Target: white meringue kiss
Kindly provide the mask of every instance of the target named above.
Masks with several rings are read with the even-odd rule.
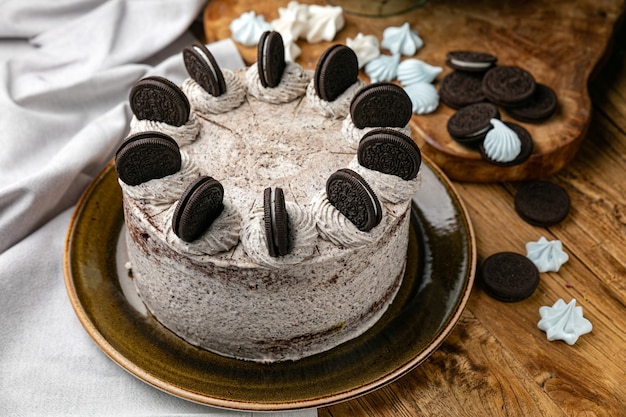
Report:
[[[591,332],[593,327],[590,321],[583,317],[583,311],[582,307],[576,305],[576,299],[572,299],[567,305],[563,299],[558,299],[552,307],[544,306],[540,307],[539,312],[542,318],[538,323],[538,328],[546,332],[548,341],[563,340],[568,344],[573,345],[581,335]]]
[[[373,35],[365,35],[362,33],[358,33],[354,39],[348,37],[345,44],[354,51],[357,57],[359,68],[361,68],[370,61],[380,55],[380,48],[378,39]]]
[[[230,25],[231,35],[232,39],[241,44],[249,47],[257,44],[262,34],[266,31],[271,30],[271,25],[266,21],[262,15],[258,15],[253,11],[243,13],[240,17],[233,20]]]
[[[549,241],[543,236],[536,242],[528,242],[526,245],[527,256],[537,267],[540,272],[557,272],[564,263],[568,261],[569,257],[568,254],[563,251],[561,241],[557,240]]]
[[[308,19],[305,37],[309,43],[317,43],[323,41],[332,41],[335,37],[338,31],[344,27],[345,23],[343,13],[343,9],[339,6],[327,6],[311,5],[308,9]]]
[[[503,163],[512,161],[521,153],[521,142],[517,134],[503,122],[497,119],[491,119],[490,123],[494,127],[487,134],[483,143],[484,150],[487,157],[494,161]]]
[[[400,61],[400,54],[386,55],[381,54],[367,63],[364,68],[365,73],[370,79],[371,83],[386,81],[391,81],[395,79],[397,75],[398,66]]]
[[[442,72],[443,68],[441,67],[431,65],[419,59],[408,59],[403,61],[398,65],[397,74],[397,78],[404,87],[418,83],[432,83],[438,75]]]
[[[383,32],[383,39],[380,45],[394,54],[398,53],[407,56],[413,56],[423,45],[423,41],[419,36],[416,31],[412,30],[408,22],[399,27],[392,27],[386,28]]]
[[[284,38],[289,37],[294,41],[305,34],[308,22],[308,5],[302,5],[295,1],[290,1],[285,9],[284,7],[278,8],[279,18],[272,21],[271,25],[273,29],[281,33]]]
[[[415,114],[427,114],[433,112],[439,106],[439,94],[436,88],[430,83],[422,82],[418,83],[412,84],[404,88],[411,100],[412,106],[412,112]]]

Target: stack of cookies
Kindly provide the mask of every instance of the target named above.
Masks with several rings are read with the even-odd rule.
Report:
[[[556,95],[550,87],[537,82],[531,73],[517,66],[497,65],[497,57],[488,53],[471,51],[452,51],[447,54],[446,64],[454,70],[442,79],[440,90],[441,101],[458,111],[448,119],[447,130],[452,138],[463,145],[477,148],[486,161],[501,166],[517,165],[527,160],[532,153],[533,141],[528,131],[520,124],[501,120],[501,109],[514,120],[526,123],[538,123],[547,120],[556,112],[558,103]]]

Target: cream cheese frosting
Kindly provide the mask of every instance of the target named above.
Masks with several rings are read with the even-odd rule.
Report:
[[[172,249],[178,252],[189,256],[201,262],[206,259],[211,259],[203,255],[214,255],[221,252],[227,252],[239,242],[241,225],[242,220],[238,210],[234,208],[232,202],[226,201],[222,212],[201,237],[191,242],[186,242],[175,235],[171,226],[176,205],[172,205],[165,214],[161,227],[165,232],[165,239]]]
[[[551,306],[541,306],[539,310],[542,319],[538,323],[538,327],[546,333],[548,341],[561,340],[570,345],[574,345],[580,336],[592,331],[593,326],[589,320],[583,317],[583,311],[582,307],[576,305],[576,299],[572,299],[568,304],[563,299],[559,299]]]
[[[310,82],[306,90],[306,98],[312,107],[316,109],[323,116],[335,119],[345,118],[349,113],[350,104],[355,95],[360,89],[364,87],[365,83],[359,79],[332,102],[324,100],[317,95],[313,81]]]
[[[512,161],[521,153],[521,142],[516,132],[504,124],[505,123],[495,118],[490,120],[490,124],[494,127],[487,133],[483,143],[485,154],[494,161],[503,163]]]
[[[386,227],[388,217],[383,213],[383,218],[379,225],[375,227],[368,232],[362,232],[332,205],[329,201],[325,189],[312,199],[312,210],[316,216],[316,222],[319,233],[322,238],[329,241],[338,246],[343,247],[359,247],[371,244],[380,238]]]
[[[133,116],[130,122],[130,134],[148,131],[157,131],[166,134],[174,139],[180,147],[187,145],[195,141],[200,131],[200,126],[196,114],[192,113],[186,123],[180,126],[175,126],[162,122],[145,119],[139,119],[135,116]]]
[[[394,204],[401,204],[411,200],[412,196],[417,192],[421,185],[421,174],[410,180],[405,180],[397,176],[383,173],[364,167],[358,163],[358,159],[356,157],[349,163],[348,168],[352,169],[363,177],[371,187],[375,193],[381,200]],[[401,211],[407,210],[402,206]]]
[[[194,80],[191,78],[184,79],[181,89],[188,98],[192,110],[200,114],[214,114],[223,113],[239,107],[246,97],[246,88],[244,84],[234,72],[227,69],[222,70],[226,86],[226,91],[216,98],[210,94]]]
[[[201,171],[193,159],[184,151],[181,154],[181,169],[177,172],[164,178],[151,180],[135,186],[129,186],[120,180],[119,182],[124,194],[136,201],[144,202],[147,208],[153,208],[158,211],[161,207],[169,205],[178,200],[189,184],[201,175]]]
[[[278,86],[273,88],[269,87],[263,87],[260,81],[258,71],[258,67],[256,63],[249,67],[246,73],[246,81],[249,94],[254,97],[273,104],[290,102],[302,96],[306,90],[310,80],[310,75],[298,64],[292,62],[288,62],[285,68],[280,82]]]
[[[360,141],[364,135],[376,127],[371,127],[359,128],[355,126],[350,114],[347,114],[342,124],[342,132],[343,136],[346,140],[350,147],[357,149],[359,145]],[[412,135],[411,134],[411,129],[408,123],[405,127],[389,127],[389,129],[396,130],[408,136]]]
[[[250,214],[249,218],[244,223],[241,240],[244,249],[249,256],[261,265],[279,268],[287,268],[300,263],[308,259],[313,255],[318,234],[314,218],[309,211],[304,210],[294,203],[286,201],[286,208],[292,233],[290,235],[290,253],[279,258],[270,256],[268,251],[264,220],[264,210],[262,206],[257,206]]]

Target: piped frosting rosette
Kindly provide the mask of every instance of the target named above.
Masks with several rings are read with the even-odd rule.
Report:
[[[342,124],[342,134],[346,141],[352,148],[357,149],[360,141],[363,136],[367,133],[374,129],[377,129],[377,127],[369,127],[359,128],[355,126],[350,114],[348,114],[344,120]],[[405,127],[389,127],[389,129],[396,130],[408,136],[411,136],[411,128],[408,123]]]
[[[130,122],[130,131],[129,135],[142,132],[155,131],[163,133],[174,139],[180,147],[187,145],[195,141],[200,131],[200,124],[196,115],[192,112],[189,116],[188,121],[180,126],[174,126],[163,122],[146,119],[139,119],[135,116],[133,116]]]
[[[230,201],[225,199],[223,202],[224,206],[223,210],[204,233],[197,239],[191,242],[187,242],[178,237],[174,232],[172,226],[172,220],[176,207],[175,203],[168,209],[163,218],[162,230],[165,230],[165,240],[172,249],[179,253],[190,256],[199,261],[203,261],[203,256],[207,256],[207,261],[209,260],[208,256],[214,255],[221,252],[226,252],[237,245],[239,241],[241,226],[241,216]]]
[[[298,64],[291,62],[287,62],[278,87],[268,88],[262,86],[259,76],[257,63],[252,64],[246,72],[246,82],[249,94],[258,99],[272,104],[287,103],[303,96],[306,90],[310,80],[309,74]]]
[[[356,157],[349,163],[348,167],[356,172],[364,178],[379,198],[384,201],[394,204],[398,204],[408,202],[419,189],[421,185],[421,175],[418,174],[416,177],[410,180],[405,180],[395,175],[387,174],[364,167],[360,165]],[[403,205],[401,212],[404,212],[405,205]]]
[[[318,236],[314,217],[307,211],[303,210],[296,204],[292,202],[285,202],[290,226],[289,242],[290,250],[288,254],[278,257],[272,257],[267,249],[267,242],[264,219],[264,206],[259,205],[249,213],[249,217],[245,220],[241,234],[241,243],[249,257],[261,265],[277,268],[291,266],[310,258],[314,254],[316,240]]]
[[[324,239],[340,247],[352,248],[361,247],[377,241],[382,235],[386,227],[388,217],[383,214],[381,222],[376,226],[367,232],[360,231],[355,225],[334,206],[330,202],[324,189],[312,199],[312,210],[315,215],[317,228],[320,236]]]
[[[356,94],[365,84],[362,80],[358,80],[345,90],[338,98],[331,102],[324,100],[317,95],[313,81],[310,82],[306,89],[306,96],[311,106],[319,111],[319,113],[329,118],[338,119],[345,117],[349,114],[351,101]]]
[[[176,201],[185,190],[188,185],[202,174],[193,160],[186,152],[181,151],[181,167],[179,171],[171,175],[162,178],[154,179],[145,182],[138,185],[132,186],[126,184],[120,179],[119,182],[124,193],[129,197],[137,201],[141,201],[146,202],[150,206],[157,208],[169,205]]]
[[[197,111],[200,114],[221,114],[232,110],[238,107],[245,101],[246,93],[246,87],[239,77],[232,70],[222,69],[222,73],[226,84],[226,91],[217,97],[212,95],[208,92],[197,82],[192,78],[187,78],[183,83],[181,89],[188,98],[192,110],[192,114]]]

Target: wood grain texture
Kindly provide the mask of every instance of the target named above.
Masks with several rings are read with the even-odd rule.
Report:
[[[624,3],[616,0],[553,1],[529,0],[523,2],[486,0],[467,2],[456,0],[437,0],[402,15],[376,19],[346,14],[346,27],[336,36],[336,42],[345,43],[347,37],[353,37],[359,32],[376,35],[381,39],[383,30],[390,26],[398,26],[407,21],[418,31],[426,45],[414,57],[444,68],[436,84],[452,69],[445,67],[446,51],[462,49],[480,50],[495,54],[502,65],[518,65],[532,73],[537,81],[552,87],[557,93],[560,106],[555,116],[542,123],[521,123],[531,134],[534,140],[534,150],[528,161],[512,167],[499,167],[483,160],[477,151],[457,143],[447,133],[446,122],[455,111],[442,103],[433,114],[412,116],[413,137],[423,151],[454,180],[477,182],[493,182],[522,180],[546,177],[563,169],[576,154],[588,128],[591,114],[591,102],[587,89],[587,83],[597,64],[601,62],[614,31],[614,26],[624,12]],[[243,12],[255,10],[269,21],[278,17],[278,8],[287,5],[287,0],[260,2],[249,0],[213,0],[205,10],[204,21],[206,38],[209,42],[230,37],[229,23]],[[331,44],[326,42],[315,44],[299,41],[303,53],[297,61],[306,68],[314,68],[318,57]],[[248,64],[256,62],[256,48],[237,46]],[[503,120],[515,121],[511,117],[503,112]],[[301,3],[321,3],[308,0]]]
[[[440,348],[420,366],[402,378],[370,394],[319,410],[319,417],[439,416],[626,416],[626,224],[626,117],[626,28],[621,28],[615,37],[612,52],[589,86],[590,100],[585,114],[579,112],[576,121],[589,117],[589,124],[577,145],[581,148],[560,171],[548,179],[566,188],[572,200],[572,208],[565,222],[549,228],[531,226],[521,220],[513,209],[514,195],[521,184],[514,182],[488,183],[455,182],[455,186],[462,197],[474,226],[480,263],[489,255],[506,249],[525,254],[525,243],[542,237],[561,240],[570,260],[557,272],[543,273],[537,290],[529,299],[516,303],[502,303],[490,298],[477,285],[459,323]],[[516,47],[531,50],[538,61],[548,54],[542,47],[524,41],[528,36],[543,36],[547,45],[558,50],[578,49],[570,60],[563,56],[558,68],[563,77],[580,83],[566,91],[565,98],[587,94],[587,80],[601,51],[595,50],[585,66],[569,65],[594,48],[593,36],[608,36],[617,17],[610,14],[623,9],[624,4],[617,2],[570,2],[572,19],[565,26],[545,24],[556,20],[564,3],[557,1],[543,5],[544,22],[520,20],[514,32],[518,35],[513,42],[508,36],[509,28],[499,27],[496,38],[487,41],[490,45],[520,43]],[[581,337],[575,345],[547,341],[545,334],[537,328],[539,306],[553,304],[559,297],[567,301],[575,297],[594,327],[592,332]],[[475,11],[466,16],[468,25],[482,32],[495,24]],[[468,6],[447,1],[433,2],[429,6],[458,4],[459,11]],[[573,39],[566,36],[566,28],[576,28],[580,37]],[[502,14],[510,12],[514,6],[506,2]],[[540,12],[520,9],[526,16]],[[490,2],[473,2],[477,8]],[[603,18],[606,25],[598,29],[598,24]],[[597,34],[591,26],[606,33]],[[526,6],[538,3],[528,0]],[[506,59],[515,59],[512,52]]]

